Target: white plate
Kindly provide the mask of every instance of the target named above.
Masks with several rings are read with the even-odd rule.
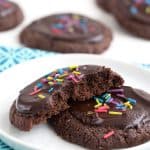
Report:
[[[45,124],[41,124],[36,126],[29,132],[22,132],[16,129],[10,124],[9,119],[9,110],[12,103],[15,99],[22,88],[34,80],[42,76],[43,75],[48,73],[54,69],[63,67],[74,64],[90,64],[105,65],[111,68],[121,74],[124,78],[126,82],[126,85],[129,85],[146,90],[146,91],[150,91],[150,73],[140,69],[134,66],[111,60],[106,59],[99,56],[93,55],[81,55],[75,54],[71,55],[60,55],[53,57],[48,57],[31,61],[14,67],[4,72],[0,76],[0,133],[0,137],[3,138],[6,143],[18,149],[39,149],[46,150],[50,149],[57,150],[63,149],[68,150],[82,150],[83,148],[73,144],[66,142],[56,135],[54,131]],[[150,142],[145,144],[134,148],[134,150],[147,150],[150,146]],[[133,150],[133,148],[129,149]]]

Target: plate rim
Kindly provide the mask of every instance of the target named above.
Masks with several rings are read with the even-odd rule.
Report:
[[[74,54],[59,54],[51,56],[47,56],[35,59],[30,60],[22,63],[20,64],[18,64],[8,69],[1,73],[0,74],[0,78],[4,76],[6,74],[7,74],[13,70],[17,70],[20,66],[29,65],[33,63],[36,63],[38,61],[44,61],[46,59],[54,59],[54,60],[59,58],[66,57],[86,57],[88,58],[95,57],[96,59],[99,58],[102,60],[100,61],[110,61],[116,63],[118,63],[125,66],[136,69],[137,70],[141,71],[141,72],[150,76],[150,72],[139,67],[131,63],[129,63],[106,57],[94,54],[81,54],[78,53]],[[3,141],[7,144],[11,146],[10,142],[14,143],[25,148],[26,150],[26,148],[31,149],[35,149],[35,148],[37,149],[38,148],[33,146],[35,145],[29,144],[28,144],[17,138],[12,136],[5,132],[0,128],[0,136],[2,140]],[[9,140],[9,144],[8,142]],[[130,149],[129,147],[128,149]]]

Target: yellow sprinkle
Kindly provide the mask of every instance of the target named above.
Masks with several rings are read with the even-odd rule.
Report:
[[[54,82],[48,82],[49,85],[54,85]]]
[[[68,67],[70,68],[68,69],[72,70],[76,69],[78,66],[77,65],[73,65]]]
[[[61,79],[56,79],[57,82],[63,82],[65,80]]]
[[[87,115],[91,115],[95,112],[90,111],[89,112],[88,110]]]
[[[53,80],[53,77],[48,76],[47,79],[49,80]]]
[[[101,104],[100,103],[98,99],[97,97],[96,100],[97,104]]]
[[[63,78],[69,75],[66,73],[64,74],[59,76],[59,78]]]
[[[103,103],[98,103],[100,104],[95,105],[94,108],[98,108],[103,105],[101,104]]]
[[[129,100],[128,102],[124,103],[125,106],[132,110],[133,108],[134,107],[130,104]]]
[[[112,115],[122,115],[122,112],[109,111],[109,114]]]
[[[146,13],[149,14],[150,14],[150,7],[147,7],[145,10]]]
[[[80,18],[78,15],[73,15],[73,18],[77,20]]]
[[[73,71],[74,74],[78,75],[82,74],[81,73],[77,71]]]
[[[38,94],[38,97],[42,99],[45,99],[45,96],[41,94]]]

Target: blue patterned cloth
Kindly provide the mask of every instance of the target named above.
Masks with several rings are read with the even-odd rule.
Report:
[[[45,56],[50,55],[48,56],[52,56],[56,54],[57,53],[47,52],[42,51],[35,49],[37,50],[33,49],[35,50],[28,48],[7,48],[4,46],[0,46],[0,72],[1,72],[15,65],[26,61],[29,60]],[[10,147],[4,143],[0,140],[0,150],[12,150],[14,149]],[[150,69],[150,64],[144,64],[140,65],[141,67],[146,69]]]
[[[0,46],[0,72],[1,72],[15,65],[26,61],[29,60],[45,56],[49,55],[53,55],[56,53],[42,51],[35,49],[37,50],[33,49],[35,50],[28,48],[8,48],[7,46],[7,48],[3,46]]]

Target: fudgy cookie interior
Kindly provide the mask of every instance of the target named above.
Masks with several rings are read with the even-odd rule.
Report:
[[[49,124],[53,126],[57,134],[69,141],[91,149],[98,150],[103,150],[115,148],[124,148],[134,146],[141,144],[150,140],[150,94],[147,93],[141,90],[126,86],[122,87],[124,88],[118,89],[112,89],[103,94],[99,96],[98,95],[84,102],[79,102],[81,101],[76,102],[70,101],[70,109],[67,110],[56,116],[49,119]]]

